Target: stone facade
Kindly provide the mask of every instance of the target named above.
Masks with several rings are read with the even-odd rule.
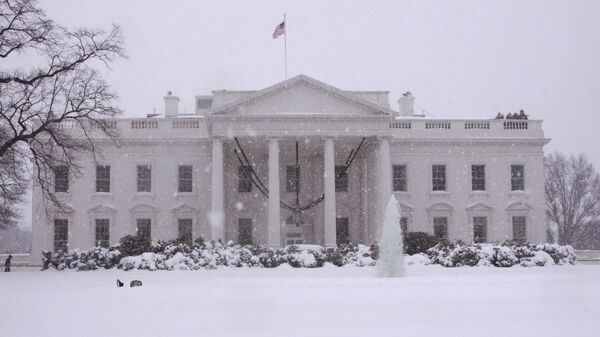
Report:
[[[398,111],[390,108],[386,91],[342,91],[303,74],[259,91],[213,91],[211,95],[197,97],[196,115],[177,115],[179,98],[169,94],[166,98],[165,118],[117,119],[106,122],[122,133],[116,144],[95,133],[103,153],[95,158],[87,154],[83,159],[83,175],[69,178],[69,191],[58,193],[67,206],[60,212],[48,211],[34,185],[33,230],[33,254],[37,256],[42,249],[54,250],[56,238],[67,240],[69,249],[94,247],[100,235],[114,245],[124,235],[137,233],[139,219],[149,219],[152,239],[174,240],[191,221],[192,236],[277,246],[298,242],[332,246],[340,239],[370,244],[377,239],[385,205],[393,193],[399,201],[407,230],[428,232],[454,240],[472,241],[483,233],[482,241],[501,241],[523,235],[531,242],[546,241],[544,217],[543,146],[547,143],[540,120],[449,120],[429,119],[413,115],[413,97],[409,94],[400,98]],[[98,191],[98,165],[110,166],[109,191]],[[323,196],[323,201],[300,213],[281,207],[280,203],[294,207],[307,205]],[[336,174],[363,142],[344,178]],[[54,219],[67,219],[67,237],[57,232]],[[108,219],[108,239],[98,227],[97,219]],[[243,154],[252,165],[255,175],[242,171]],[[294,192],[294,168],[299,163],[299,193]],[[137,166],[149,166],[149,176],[144,176]],[[139,178],[149,180],[150,188],[145,184],[140,192]],[[250,180],[263,182],[264,188],[256,187]],[[192,191],[180,186],[190,182]],[[76,133],[76,126],[64,125]],[[191,176],[181,175],[191,168]]]

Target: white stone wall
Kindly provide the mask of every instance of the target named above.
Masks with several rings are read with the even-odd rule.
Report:
[[[443,209],[442,204],[450,205],[448,230],[449,240],[473,241],[472,217],[479,215],[488,216],[488,241],[502,241],[512,238],[512,215],[524,215],[528,216],[527,231],[528,240],[532,242],[546,242],[546,228],[544,220],[544,189],[543,154],[542,147],[538,145],[515,144],[507,142],[502,144],[445,143],[439,142],[421,143],[397,142],[392,145],[392,165],[407,165],[408,192],[393,192],[403,206],[403,215],[409,218],[409,231],[423,231],[433,233],[433,215],[438,214],[442,215],[447,211],[434,209],[439,205],[438,209]],[[447,184],[447,192],[432,192],[431,168],[433,164],[446,164]],[[472,164],[483,164],[486,168],[486,192],[471,192],[471,168]],[[525,192],[511,191],[511,164],[522,164],[525,168]],[[486,211],[484,206],[475,204],[488,205],[491,209]],[[473,210],[469,210],[469,206],[475,206]],[[531,210],[525,210],[529,205]]]
[[[38,189],[34,186],[33,231],[32,261],[39,261],[41,249],[53,250],[54,231],[52,218],[66,216],[69,220],[69,249],[86,249],[94,246],[95,234],[95,218],[110,218],[110,244],[117,244],[119,239],[128,234],[136,234],[136,217],[148,217],[152,219],[152,238],[166,240],[177,238],[177,216],[193,218],[194,237],[201,235],[210,238],[210,227],[207,214],[210,210],[210,190],[211,186],[210,173],[210,144],[206,141],[197,141],[184,143],[150,142],[143,144],[125,144],[120,147],[109,145],[103,147],[103,156],[97,159],[98,164],[111,166],[111,193],[95,193],[95,161],[89,154],[82,159],[82,175],[70,180],[70,192],[63,195],[72,211],[71,213],[47,214]],[[149,164],[152,168],[152,193],[136,192],[136,165]],[[178,193],[178,164],[193,165],[193,193]]]

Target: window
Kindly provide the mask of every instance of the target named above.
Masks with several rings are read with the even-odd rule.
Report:
[[[179,165],[178,170],[178,192],[192,192],[193,188],[193,169],[192,165]]]
[[[193,219],[189,218],[182,218],[178,219],[178,239],[182,242],[186,243],[187,245],[191,247],[193,242]]]
[[[68,192],[69,186],[68,166],[62,165],[54,168],[54,188],[55,192]]]
[[[96,166],[96,192],[110,192],[110,166],[106,165],[100,165]]]
[[[95,219],[95,245],[99,247],[104,247],[109,248],[109,219],[104,218],[102,219]]]
[[[473,242],[478,243],[483,243],[487,242],[487,218],[485,217],[473,217]]]
[[[252,190],[252,184],[251,167],[247,166],[239,166],[238,173],[238,192],[251,192]]]
[[[212,105],[212,101],[214,101],[210,98],[198,98],[197,101],[197,108],[202,109],[210,109]]]
[[[349,231],[349,219],[347,218],[336,218],[336,241],[337,245],[348,243],[350,242]]]
[[[149,165],[138,165],[137,168],[137,192],[151,192],[151,166]]]
[[[394,165],[393,168],[393,191],[403,191],[403,192],[407,191],[407,182],[406,169],[406,165]]]
[[[472,191],[484,191],[486,190],[485,177],[485,166],[483,165],[472,165],[471,168],[472,168],[471,173],[472,171]]]
[[[405,236],[408,231],[408,218],[406,217],[401,217],[400,219],[400,223],[402,234]]]
[[[143,218],[136,220],[137,230],[137,236],[143,237],[149,241],[151,240],[151,219]]]
[[[433,191],[446,191],[446,166],[444,165],[433,165],[432,168],[432,185]]]
[[[62,251],[67,253],[68,243],[68,219],[54,219],[54,252]]]
[[[348,190],[348,174],[346,168],[346,166],[336,166],[335,169],[335,191],[338,192],[347,192]]]
[[[295,231],[290,231],[286,233],[286,243],[287,245],[298,244],[303,244],[304,242],[303,234],[301,230],[302,229],[299,229]]]
[[[434,237],[439,241],[444,241],[448,239],[448,218],[446,217],[435,217],[433,218],[434,226]]]
[[[252,219],[248,218],[241,218],[239,219],[238,220],[238,243],[241,245],[249,245],[253,244],[252,233],[253,232],[252,227]]]
[[[286,188],[287,192],[298,192],[299,190],[300,171],[298,166],[287,166],[286,169],[287,173],[286,182]]]
[[[513,230],[513,239],[515,242],[524,243],[527,241],[526,232],[526,217],[524,216],[513,216],[512,218]]]
[[[524,166],[522,165],[511,165],[511,190],[514,191],[521,191],[525,189],[524,174]]]

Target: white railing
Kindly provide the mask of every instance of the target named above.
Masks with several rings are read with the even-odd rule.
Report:
[[[490,128],[490,122],[488,121],[466,121],[464,124],[464,128],[468,130],[473,129],[482,129],[489,130]]]
[[[73,129],[79,126],[79,124],[77,121],[73,120],[64,120],[59,123],[56,124],[59,129]]]
[[[405,121],[407,122],[393,122],[389,124],[389,127],[393,129],[411,129],[411,125],[412,126],[410,121]]]
[[[528,121],[526,120],[505,120],[503,124],[504,125],[504,129],[509,130],[526,130],[529,128]]]
[[[156,120],[132,120],[131,123],[131,129],[157,129],[158,127],[158,121]]]
[[[117,127],[117,121],[115,120],[100,120],[96,122],[98,123],[91,122],[91,128],[94,129],[100,129],[103,127],[106,129],[116,129]]]
[[[451,122],[449,121],[432,121],[430,122],[426,122],[425,125],[425,129],[451,129]]]
[[[199,129],[200,127],[200,121],[196,119],[191,119],[187,120],[183,119],[175,119],[174,121],[173,119],[172,127],[175,129]]]

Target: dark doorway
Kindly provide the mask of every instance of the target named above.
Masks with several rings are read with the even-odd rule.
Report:
[[[248,218],[240,218],[238,221],[238,244],[243,245],[251,245],[253,244],[252,235],[252,219]]]
[[[336,241],[337,245],[348,243],[349,243],[349,219],[347,218],[336,218]]]

